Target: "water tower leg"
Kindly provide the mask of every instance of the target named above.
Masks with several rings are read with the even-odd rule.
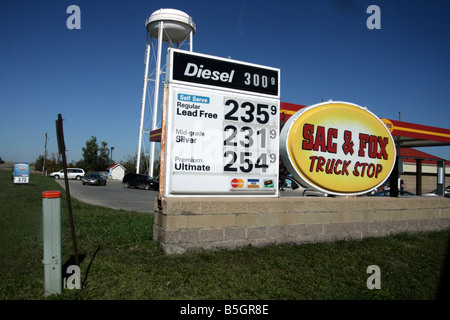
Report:
[[[141,146],[142,144],[143,124],[144,120],[145,106],[147,87],[148,67],[149,63],[150,51],[150,45],[151,37],[149,34],[149,39],[148,39],[146,51],[145,70],[144,81],[141,108],[140,125],[139,130],[138,147],[136,165],[136,173],[139,173],[140,169]]]
[[[162,46],[163,30],[164,26],[161,20],[159,24],[158,37],[158,47],[156,67],[155,89],[154,96],[153,113],[153,117],[152,130],[156,129],[157,114],[158,110],[159,94],[159,89],[161,70],[161,56]],[[155,142],[151,142],[151,147],[150,164],[149,175],[153,177],[153,171],[154,167],[153,162],[154,162]]]

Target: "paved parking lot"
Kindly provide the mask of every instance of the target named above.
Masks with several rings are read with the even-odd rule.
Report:
[[[69,186],[71,197],[75,198],[81,201],[91,204],[103,206],[115,209],[120,209],[132,211],[154,213],[154,202],[157,196],[157,191],[130,188],[130,189],[123,188],[121,181],[115,180],[108,180],[106,186],[101,186],[83,185],[81,181],[73,180],[69,180]],[[298,197],[302,195],[301,191],[298,189],[294,191],[289,188],[285,188],[285,190],[280,192],[280,197]],[[64,178],[56,181],[64,188],[65,188]]]
[[[69,188],[71,197],[90,204],[98,205],[116,209],[120,209],[133,211],[154,213],[154,202],[157,195],[157,191],[138,189],[127,189],[122,187],[121,181],[115,180],[108,180],[106,186],[83,185],[81,181],[73,180],[69,180]],[[64,188],[65,188],[64,178],[56,181]]]

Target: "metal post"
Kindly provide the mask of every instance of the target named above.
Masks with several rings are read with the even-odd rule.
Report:
[[[398,188],[399,168],[399,158],[398,155],[393,169],[390,176],[390,197],[398,197]]]
[[[148,76],[148,69],[150,53],[150,47],[151,35],[149,35],[146,51],[145,70],[142,101],[141,106],[141,110],[140,125],[139,132],[138,147],[136,165],[136,173],[139,173],[140,167],[141,146],[142,144],[143,124],[144,120],[145,106],[146,96]]]
[[[46,159],[47,153],[47,140],[48,142],[47,131],[45,134],[45,138],[44,155],[43,160],[42,173],[44,177],[46,175],[45,172]]]
[[[61,229],[61,191],[45,191],[42,193],[43,227],[43,256],[45,288],[44,295],[47,296],[54,294],[62,294],[62,278]]]
[[[416,162],[416,195],[420,196],[421,194],[422,196],[422,159],[417,159]]]
[[[71,230],[73,247],[75,258],[75,264],[79,267],[78,253],[75,232],[73,218],[71,200],[69,184],[68,179],[67,166],[66,151],[64,139],[63,126],[62,122],[63,120],[61,114],[58,114],[58,120],[56,120],[57,134],[59,153],[62,155],[65,185],[66,194],[68,209],[69,219]]]
[[[164,29],[163,21],[159,21],[158,43],[158,47],[156,67],[155,84],[154,100],[153,109],[153,115],[152,130],[156,129],[159,98],[159,89],[161,70],[161,53],[162,49],[163,27]],[[150,160],[149,175],[153,177],[154,161],[155,146],[155,142],[151,142],[151,149]]]
[[[437,195],[440,196],[445,196],[445,162],[444,160],[440,160],[438,161],[437,162]]]
[[[164,193],[165,170],[165,141],[166,123],[167,101],[168,89],[168,85],[164,83],[163,94],[162,116],[161,118],[162,122],[161,129],[162,127],[161,136],[161,141],[160,164],[160,187],[158,196],[158,200],[161,200]],[[162,202],[159,203],[162,205]]]

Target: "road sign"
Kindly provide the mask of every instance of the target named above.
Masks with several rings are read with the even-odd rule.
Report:
[[[14,164],[13,173],[13,180],[14,184],[28,184],[29,182],[29,164],[27,163],[16,163]]]

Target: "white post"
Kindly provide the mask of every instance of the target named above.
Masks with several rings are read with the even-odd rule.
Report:
[[[156,129],[157,114],[158,110],[159,94],[159,89],[161,69],[161,53],[162,49],[163,27],[163,21],[160,21],[159,25],[158,36],[158,47],[156,67],[155,86],[154,98],[153,111],[153,115],[152,130]],[[153,177],[153,171],[154,167],[153,162],[154,162],[155,142],[151,142],[150,166],[149,171],[149,175]]]
[[[437,161],[437,195],[440,196],[445,196],[445,160],[441,160]]]
[[[139,130],[138,147],[136,165],[136,173],[139,173],[140,167],[140,163],[141,149],[142,141],[143,127],[145,108],[146,95],[147,87],[148,68],[150,53],[150,47],[151,35],[149,35],[149,36],[146,48],[145,72],[144,78],[143,93],[141,107],[140,125]]]
[[[62,269],[61,222],[61,191],[44,191],[42,194],[43,229],[43,254],[44,274],[44,295],[49,296],[53,294],[62,294]]]

